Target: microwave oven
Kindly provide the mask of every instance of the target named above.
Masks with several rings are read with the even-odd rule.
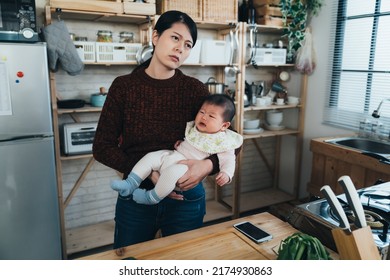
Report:
[[[61,137],[61,146],[63,154],[67,155],[71,155],[84,154],[92,153],[92,146],[97,126],[97,122],[83,122],[79,123],[70,123],[64,124],[60,131]]]
[[[36,11],[35,0],[0,0],[0,41],[23,42],[35,42],[39,41],[36,18]]]

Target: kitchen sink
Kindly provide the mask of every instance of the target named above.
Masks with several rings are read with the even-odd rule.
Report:
[[[378,141],[371,139],[359,137],[349,137],[347,138],[339,138],[327,140],[325,142],[331,143],[359,150],[363,153],[369,153],[383,155],[390,155],[390,142],[386,142]]]

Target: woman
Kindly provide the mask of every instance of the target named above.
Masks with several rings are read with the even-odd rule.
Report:
[[[115,78],[110,88],[100,118],[93,146],[93,153],[96,160],[124,174],[125,179],[135,164],[148,152],[164,149],[173,149],[176,141],[184,138],[184,133],[187,122],[193,120],[203,100],[209,93],[206,86],[198,80],[185,75],[178,69],[189,55],[197,39],[197,28],[193,20],[186,14],[179,11],[168,11],[160,16],[153,31],[152,38],[154,51],[151,59],[134,69],[132,73]],[[208,175],[218,172],[218,160],[215,155],[203,160],[185,160],[180,163],[188,165],[188,171],[176,182],[181,191],[172,193],[156,205],[144,205],[135,203],[131,196],[127,197],[118,196],[115,215],[114,249],[153,239],[160,228],[163,236],[170,235],[201,227],[205,211],[205,192],[201,181]],[[159,175],[154,172],[150,177],[142,182],[141,188],[152,189]]]

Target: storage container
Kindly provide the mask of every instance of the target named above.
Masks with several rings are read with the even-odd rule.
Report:
[[[97,40],[95,41],[99,42],[112,43],[113,41],[113,35],[112,31],[106,30],[99,30],[97,33]]]
[[[96,62],[95,53],[96,53],[95,48],[95,42],[81,41],[74,41],[74,44],[76,48],[78,54],[80,58],[83,62]]]
[[[122,43],[134,43],[134,33],[132,32],[123,31],[119,33],[119,42]]]
[[[198,64],[200,61],[200,57],[202,42],[201,40],[197,40],[195,45],[192,49],[190,55],[184,63],[185,64]]]
[[[200,59],[200,63],[205,64],[229,64],[230,46],[226,41],[222,40],[203,40],[202,42]]]
[[[146,0],[143,2],[134,2],[134,0],[123,0],[123,11],[125,14],[142,15],[155,15],[156,13],[156,1],[154,0]]]
[[[228,23],[233,22],[238,22],[238,1],[234,0],[203,0],[203,21],[210,22]]]
[[[279,65],[286,64],[286,49],[266,48],[256,48],[253,59],[257,65],[261,66],[262,65]]]
[[[143,45],[139,43],[133,43],[129,44],[125,43],[100,43],[96,42],[96,61],[99,62],[136,62],[136,55],[138,51]]]
[[[195,21],[202,21],[203,19],[202,12],[203,14],[203,8],[202,10],[204,0],[157,0],[156,2],[157,14],[161,14],[169,10],[178,10],[186,13]]]

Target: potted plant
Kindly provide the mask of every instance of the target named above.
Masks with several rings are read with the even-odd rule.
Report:
[[[323,4],[323,0],[280,0],[280,6],[283,17],[284,31],[284,36],[288,37],[287,56],[287,62],[293,63],[296,53],[301,46],[301,42],[304,40],[306,27],[308,26],[312,17],[318,14]]]

